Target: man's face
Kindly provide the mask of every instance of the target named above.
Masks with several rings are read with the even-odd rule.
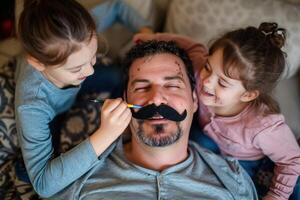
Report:
[[[180,58],[171,54],[164,53],[137,59],[131,65],[129,72],[129,78],[127,90],[127,102],[133,104],[145,106],[152,104],[158,106],[162,104],[168,105],[181,114],[186,110],[187,112],[187,116],[183,121],[177,122],[165,119],[161,115],[157,114],[150,118],[145,120],[140,120],[133,118],[130,127],[134,137],[138,137],[138,140],[149,146],[166,146],[174,143],[182,137],[184,137],[187,141],[193,115],[197,108],[197,102],[195,93],[191,91],[191,87],[187,73],[184,64]]]

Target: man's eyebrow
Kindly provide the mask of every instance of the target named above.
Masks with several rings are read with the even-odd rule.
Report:
[[[137,83],[149,83],[150,81],[146,79],[136,79],[132,81],[130,85],[132,86]]]
[[[227,84],[232,85],[232,84],[227,81],[227,80],[222,77],[218,75],[219,78]],[[212,69],[211,63],[210,65],[208,58],[207,60],[207,64],[209,65],[210,69]]]
[[[170,76],[163,78],[166,80],[179,80],[183,82],[185,82],[183,78],[184,77],[182,77],[178,75],[174,76]]]
[[[175,76],[168,76],[163,79],[166,80],[179,80],[183,82],[184,82],[184,80],[181,76],[177,75]],[[130,85],[133,85],[137,83],[149,83],[150,81],[146,79],[136,79],[132,81]]]

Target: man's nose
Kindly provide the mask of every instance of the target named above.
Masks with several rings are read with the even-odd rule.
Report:
[[[153,103],[157,106],[161,105],[162,104],[166,104],[168,103],[167,94],[166,94],[161,86],[153,86],[150,95],[148,102],[149,104],[153,104]]]
[[[94,69],[92,64],[90,64],[88,65],[83,68],[83,73],[82,71],[83,76],[87,76],[85,77],[92,75],[94,73]]]

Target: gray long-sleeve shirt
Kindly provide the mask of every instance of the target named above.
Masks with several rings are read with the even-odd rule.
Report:
[[[168,168],[160,172],[144,168],[136,165],[127,160],[124,154],[122,141],[119,139],[116,149],[106,158],[105,162],[100,162],[93,167],[90,171],[59,194],[53,197],[53,199],[70,199],[74,200],[78,199],[82,200],[85,199],[90,200],[95,199],[99,200],[104,199],[126,200],[131,199],[156,199],[160,200],[171,199],[208,199],[229,200],[233,199],[240,200],[247,200],[258,199],[256,193],[255,188],[251,180],[245,171],[240,166],[236,160],[228,158],[226,160],[202,148],[197,144],[190,142],[189,147],[189,155],[186,160],[178,164]]]

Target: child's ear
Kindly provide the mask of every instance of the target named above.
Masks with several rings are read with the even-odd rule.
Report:
[[[247,91],[241,96],[240,100],[243,102],[249,102],[255,99],[259,96],[259,91],[257,90],[253,90],[251,91]]]
[[[45,65],[33,57],[29,55],[27,55],[27,59],[26,57],[28,63],[33,66],[36,70],[40,71],[44,71],[45,69]]]

